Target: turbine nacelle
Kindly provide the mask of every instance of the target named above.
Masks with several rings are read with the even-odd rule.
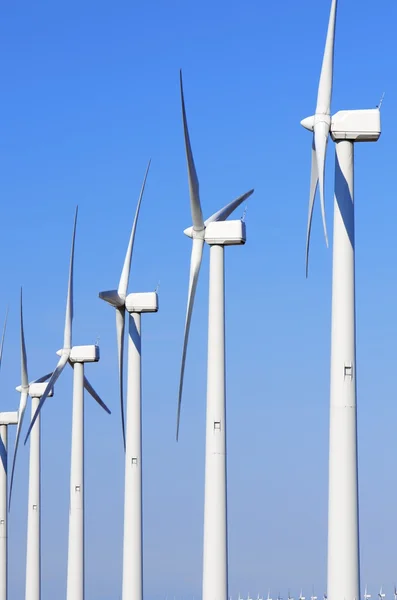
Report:
[[[156,292],[148,292],[146,293],[132,293],[127,296],[125,304],[126,310],[130,313],[149,313],[158,312],[158,296]]]
[[[193,239],[203,239],[210,245],[243,245],[246,241],[246,230],[245,223],[241,220],[226,220],[224,221],[215,221],[209,222],[204,230],[199,232],[195,231],[192,226],[184,230],[184,234]]]
[[[28,393],[31,398],[41,398],[45,391],[47,386],[46,382],[41,383],[36,382],[38,383],[31,383],[28,387]],[[23,386],[20,385],[16,387],[16,391],[20,393],[23,391]],[[48,395],[52,397],[54,395],[53,393],[53,389],[51,389]]]
[[[0,412],[0,425],[18,425],[19,419],[18,411],[14,411],[10,412]]]
[[[339,111],[332,117],[331,126],[331,136],[334,141],[348,140],[354,142],[374,142],[378,140],[381,132],[380,113],[379,107],[374,109],[352,110],[345,110]]]
[[[70,362],[72,363],[81,362],[79,363],[92,362],[98,362],[100,357],[99,346],[97,345],[85,345],[83,346],[73,346],[71,350],[66,352],[70,352],[68,357]],[[65,349],[61,349],[56,352],[57,356],[61,356],[66,353]]]

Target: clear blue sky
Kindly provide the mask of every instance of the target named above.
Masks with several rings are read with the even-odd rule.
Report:
[[[331,250],[325,249],[318,206],[314,216],[310,279],[304,278],[304,254],[310,170],[310,135],[298,125],[301,119],[313,113],[329,9],[329,0],[266,2],[258,0],[230,3],[225,0],[128,2],[55,1],[3,3],[0,21],[1,128],[0,145],[0,247],[2,287],[0,313],[11,307],[1,382],[1,409],[14,409],[18,406],[19,362],[18,296],[21,283],[25,291],[25,319],[30,379],[54,367],[62,341],[69,253],[74,207],[80,207],[76,247],[74,342],[88,344],[100,339],[101,363],[87,368],[88,376],[114,412],[110,418],[86,398],[86,508],[87,600],[118,599],[121,588],[121,542],[123,507],[123,456],[118,403],[114,311],[98,299],[98,292],[117,285],[141,181],[148,158],[153,159],[136,240],[130,291],[151,291],[160,279],[160,313],[143,318],[145,598],[200,596],[201,583],[208,270],[208,252],[201,273],[188,357],[180,443],[175,442],[176,404],[191,242],[181,232],[191,224],[177,73],[182,66],[193,150],[200,179],[204,214],[208,215],[249,188],[256,187],[247,213],[247,245],[227,250],[227,346],[230,593],[279,592],[324,592],[326,559]],[[395,427],[397,420],[396,353],[396,237],[397,207],[395,195],[397,8],[395,1],[365,2],[340,0],[337,30],[333,108],[371,108],[386,91],[382,114],[383,132],[379,143],[356,147],[358,386],[362,581],[375,590],[382,582],[390,595],[396,575],[397,493]],[[70,458],[71,370],[66,370],[43,414],[43,600],[65,597]],[[28,451],[20,453],[10,525],[10,599],[24,595]],[[328,227],[332,230],[333,147],[330,143],[327,168]]]

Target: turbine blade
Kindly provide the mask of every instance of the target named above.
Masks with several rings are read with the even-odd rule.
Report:
[[[84,386],[87,391],[94,399],[99,405],[102,408],[109,414],[111,414],[111,412],[104,402],[102,400],[90,383],[86,377],[84,377]]]
[[[125,306],[116,309],[116,322],[117,342],[119,377],[120,408],[121,412],[122,433],[123,437],[124,451],[126,446],[125,427],[124,398],[124,344],[125,322]]]
[[[78,207],[76,207],[72,240],[70,260],[69,275],[68,288],[67,301],[65,323],[64,336],[64,340],[63,349],[72,349],[72,332],[73,310],[73,279],[74,257],[75,240],[76,230],[78,211]]]
[[[186,356],[188,340],[195,295],[196,291],[200,268],[202,260],[204,240],[195,238],[193,241],[190,266],[189,289],[185,324],[184,339],[181,365],[177,414],[177,421],[176,438],[178,441],[180,419],[181,405]]]
[[[328,248],[328,239],[325,214],[324,191],[325,167],[325,162],[329,131],[329,125],[324,122],[318,122],[314,128],[314,139],[319,183],[320,197],[320,201],[323,225],[326,244]]]
[[[325,47],[319,83],[316,110],[316,114],[323,114],[330,115],[331,100],[332,94],[333,70],[335,33],[337,6],[337,0],[332,0]]]
[[[217,221],[223,221],[227,219],[243,202],[253,194],[254,188],[231,202],[208,218],[205,222],[205,226],[212,222]]]
[[[197,231],[201,231],[204,229],[204,225],[202,212],[199,193],[199,184],[191,147],[186,114],[183,88],[182,71],[180,71],[180,92],[181,96],[182,112],[185,144],[188,172],[190,198],[191,212],[193,225],[193,229]]]
[[[27,432],[25,439],[24,444],[26,444],[31,431],[42,408],[47,398],[49,393],[53,388],[60,375],[67,363],[69,358],[69,354],[63,354],[60,359],[47,385],[44,393],[40,400],[39,404],[33,417]]]
[[[21,346],[21,383],[24,388],[28,388],[29,382],[28,380],[27,363],[26,349],[24,333],[23,316],[23,302],[22,289],[21,287],[20,298],[20,324]]]
[[[20,435],[26,408],[28,395],[26,391],[22,391],[20,399],[20,404],[18,412],[18,420],[16,436],[14,452],[12,467],[11,476],[9,498],[9,507],[11,506],[11,502],[13,485],[15,469],[17,453],[19,444]]]
[[[144,178],[139,197],[134,219],[124,263],[122,271],[118,288],[118,294],[124,301],[127,294],[128,285],[130,273],[134,241],[140,208],[145,188],[147,178],[151,162],[150,159],[145,173]]]
[[[45,375],[31,382],[32,383],[42,383],[48,381],[51,377],[53,373],[52,372],[50,373]]]
[[[310,193],[309,202],[308,221],[307,225],[306,248],[306,277],[308,277],[308,262],[309,254],[310,238],[312,219],[314,203],[318,182],[318,176],[317,161],[315,147],[314,134],[313,136],[312,149],[311,172],[311,176]]]
[[[8,317],[8,309],[7,307],[6,314],[3,329],[0,348],[0,368],[1,368],[3,352],[4,343],[6,330],[7,323]]]

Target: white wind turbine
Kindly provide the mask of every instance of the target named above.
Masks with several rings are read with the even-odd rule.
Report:
[[[204,241],[210,245],[209,321],[208,330],[208,352],[205,483],[203,568],[203,600],[215,598],[220,600],[228,598],[227,525],[226,452],[226,416],[225,371],[225,327],[224,246],[244,244],[246,239],[245,225],[241,220],[225,221],[245,199],[252,195],[253,189],[227,205],[204,222],[199,193],[199,184],[192,153],[188,130],[182,82],[182,73],[180,73],[180,86],[183,123],[189,182],[191,212],[193,225],[183,232],[193,240],[190,267],[189,286],[178,400],[177,421],[177,440],[178,438],[183,382],[189,332],[196,289],[202,258]]]
[[[70,491],[69,530],[68,555],[67,590],[67,600],[84,600],[84,456],[84,387],[90,388],[90,392],[101,407],[110,414],[109,410],[84,377],[84,362],[99,362],[99,349],[98,345],[72,346],[73,296],[73,274],[75,238],[77,219],[77,209],[76,207],[71,250],[63,348],[56,353],[61,357],[47,384],[30,424],[25,440],[26,442],[45,402],[60,375],[68,363],[72,365],[74,372],[71,459]]]
[[[369,600],[371,598],[371,594],[368,594],[367,588],[367,584],[365,587],[364,596],[363,595],[364,599],[365,600]]]
[[[360,598],[359,569],[358,476],[357,467],[356,382],[355,329],[354,232],[353,174],[353,159],[354,143],[376,141],[380,135],[380,109],[340,111],[331,117],[330,111],[332,91],[334,46],[337,0],[332,0],[326,43],[320,78],[315,116],[302,120],[302,125],[313,133],[312,165],[306,249],[306,274],[307,270],[312,214],[316,190],[319,183],[324,225],[324,169],[326,148],[329,134],[336,144],[335,187],[333,245],[331,369],[329,465],[328,550],[328,593],[330,600]]]
[[[294,599],[290,594],[290,590],[288,590],[288,600],[294,600]]]
[[[383,599],[387,596],[386,595],[383,591],[383,587],[382,585],[378,594],[379,600],[385,600]]]
[[[270,590],[269,588],[268,593],[267,600],[272,600],[272,598],[270,596]]]
[[[8,425],[18,425],[18,411],[11,412],[0,412],[0,600],[8,600],[8,501],[8,429]],[[2,337],[0,349],[0,368],[2,360],[4,340],[6,328],[7,317],[6,316]]]
[[[306,600],[306,599],[303,595],[303,593],[302,588],[300,592],[299,599],[297,600]]]
[[[142,508],[142,468],[141,373],[141,313],[158,312],[158,300],[156,292],[127,294],[135,235],[142,198],[150,165],[150,160],[145,174],[138,202],[119,284],[118,289],[99,293],[99,297],[116,308],[116,319],[118,350],[120,396],[123,432],[125,447],[124,533],[123,544],[123,572],[122,595],[123,600],[142,600],[143,592]],[[123,375],[125,314],[126,309],[129,314],[128,361],[127,404],[127,422],[124,430]]]
[[[25,600],[40,600],[41,594],[41,432],[40,415],[38,415],[30,436],[29,469],[28,511],[27,528],[26,580],[25,587]],[[18,422],[11,476],[9,504],[11,507],[11,501],[18,447],[28,396],[32,398],[31,411],[31,416],[33,420],[40,401],[46,390],[48,381],[53,373],[50,373],[29,383],[23,317],[22,290],[21,288],[20,312],[21,360],[21,385],[16,388],[21,395],[18,413]],[[92,387],[88,380],[84,376],[84,386],[96,401],[102,402],[98,395]],[[53,396],[53,389],[51,389],[47,396]],[[70,360],[69,365],[73,366]]]

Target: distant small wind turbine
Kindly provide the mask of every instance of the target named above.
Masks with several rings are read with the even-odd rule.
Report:
[[[299,600],[306,600],[305,596],[303,596],[303,592],[302,589],[301,589],[299,597]]]
[[[290,590],[288,590],[288,600],[294,600],[294,599],[290,594]]]
[[[268,593],[267,600],[272,600],[272,598],[270,596],[270,590],[269,588]]]
[[[63,346],[57,353],[60,358],[41,398],[34,416],[31,422],[25,440],[25,444],[47,398],[64,369],[66,365],[72,363],[74,373],[73,386],[73,397],[70,484],[69,533],[68,545],[67,600],[84,600],[85,569],[84,542],[84,494],[85,490],[84,467],[84,389],[87,385],[87,381],[84,375],[84,362],[99,362],[99,347],[94,345],[72,346],[73,300],[73,281],[75,240],[78,211],[76,207],[73,232],[69,268],[69,273],[65,320]],[[92,390],[91,394],[97,402],[106,412],[110,413],[110,411],[98,395]]]
[[[378,594],[379,599],[382,600],[386,597],[386,595],[383,591],[383,587],[382,585]]]
[[[314,587],[312,592],[311,599],[309,600],[317,600],[317,597],[314,592]]]
[[[364,596],[364,600],[369,600],[371,598],[371,594],[368,594],[367,588],[367,584],[365,587]]]
[[[227,500],[226,400],[225,343],[225,282],[224,249],[231,245],[243,245],[246,240],[245,224],[240,220],[226,220],[252,193],[252,189],[218,211],[205,221],[203,217],[199,191],[199,182],[194,162],[188,129],[181,72],[180,72],[180,88],[184,137],[188,171],[191,213],[193,225],[183,232],[192,240],[188,294],[178,396],[176,439],[178,439],[186,355],[194,301],[203,254],[204,243],[210,244],[209,303],[208,331],[206,437],[203,560],[202,600],[226,599],[228,595]]]

